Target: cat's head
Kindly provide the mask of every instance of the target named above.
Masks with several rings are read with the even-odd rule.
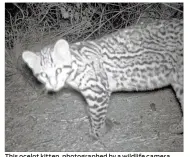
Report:
[[[41,52],[36,53],[29,51],[25,51],[22,53],[22,57],[25,63],[32,69],[33,73],[41,83],[43,83],[48,91],[58,91],[63,87],[64,87],[66,79],[67,79],[71,70],[71,56],[68,42],[62,39],[60,39],[55,43],[54,47],[45,47],[45,48],[41,50]]]

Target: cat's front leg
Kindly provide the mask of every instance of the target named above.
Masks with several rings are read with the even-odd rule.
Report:
[[[104,90],[98,86],[97,85],[90,88],[85,88],[87,89],[82,91],[84,92],[82,93],[85,98],[88,105],[87,109],[88,111],[89,118],[91,126],[90,130],[90,134],[91,134],[93,138],[97,139],[101,136],[107,132],[108,127],[105,123],[106,119],[106,115],[108,106],[109,99],[110,97],[110,93]]]

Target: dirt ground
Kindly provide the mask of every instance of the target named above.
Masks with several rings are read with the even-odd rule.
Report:
[[[92,140],[88,133],[89,127],[89,123],[85,111],[85,102],[81,95],[74,91],[66,89],[54,95],[43,94],[39,94],[38,90],[35,90],[21,78],[8,87],[6,87],[5,112],[5,151],[15,152],[22,151],[54,152],[65,151],[101,151],[118,152],[122,151],[145,152],[179,152],[183,151],[183,134],[172,134],[168,131],[169,126],[180,121],[181,115],[179,105],[172,90],[168,88],[151,92],[129,93],[116,93],[112,95],[108,114],[108,118],[112,120],[113,128],[100,140],[96,141]]]

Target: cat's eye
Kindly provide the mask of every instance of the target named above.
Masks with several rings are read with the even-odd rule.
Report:
[[[40,75],[45,78],[47,77],[47,74],[43,72],[40,74]]]
[[[62,71],[62,69],[61,68],[57,68],[56,73],[56,74],[60,74]]]

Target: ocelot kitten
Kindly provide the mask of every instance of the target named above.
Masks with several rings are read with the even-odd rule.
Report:
[[[66,40],[60,39],[54,45],[50,45],[42,49],[41,52],[36,53],[29,51],[24,51],[22,55],[24,61],[32,70],[37,79],[43,83],[48,91],[58,91],[66,85],[67,85],[79,91],[84,97],[88,105],[89,117],[91,125],[91,134],[97,139],[102,133],[102,129],[105,125],[106,114],[111,93],[117,91],[143,91],[155,89],[170,85],[172,86],[178,99],[181,104],[183,111],[183,21],[175,19],[173,20],[157,20],[151,23],[146,23],[126,28],[92,41],[85,41],[69,44]],[[180,124],[175,125],[171,130],[177,133],[183,132],[183,119]]]

